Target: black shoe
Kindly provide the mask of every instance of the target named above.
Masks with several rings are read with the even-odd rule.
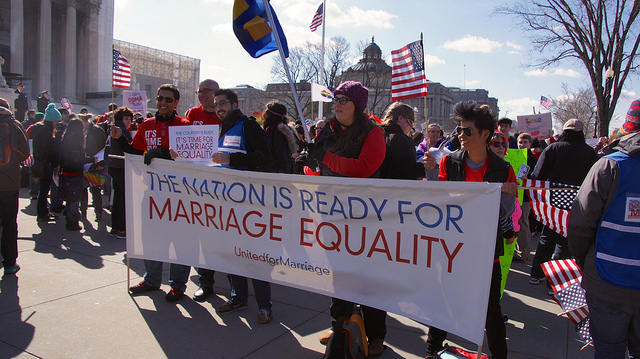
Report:
[[[114,228],[112,228],[109,233],[111,237],[116,237],[119,231]]]
[[[133,294],[140,294],[151,291],[160,289],[159,288],[159,286],[157,287],[152,286],[147,284],[145,281],[141,281],[140,283],[135,286],[129,288],[129,291]]]
[[[82,228],[77,221],[76,221],[71,220],[66,222],[66,229],[72,231],[78,231],[82,229]]]
[[[165,299],[166,301],[171,302],[175,302],[179,300],[179,299],[183,297],[184,293],[183,291],[177,288],[171,288],[171,290],[166,294]]]
[[[201,287],[194,293],[193,300],[194,300],[198,302],[203,302],[214,292],[213,288],[207,287]]]
[[[63,205],[57,205],[59,206],[55,206],[51,208],[50,207],[50,211],[54,213],[62,213],[65,208],[65,206]]]

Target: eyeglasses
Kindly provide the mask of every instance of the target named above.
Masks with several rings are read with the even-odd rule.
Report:
[[[174,102],[174,98],[161,96],[157,96],[156,99],[158,102],[162,102],[163,100],[167,103],[172,103]]]
[[[217,90],[213,88],[202,88],[204,89],[200,89],[195,92],[196,94],[200,94],[202,93],[206,94],[210,92]]]
[[[473,128],[470,128],[458,126],[454,129],[457,135],[462,135],[463,133],[467,136],[469,137],[470,136],[473,134]]]
[[[338,104],[344,105],[349,101],[353,101],[347,97],[334,97],[333,99],[333,103],[336,104],[340,103]]]
[[[501,141],[495,141],[490,144],[494,147],[497,148],[498,148],[502,146],[504,148],[508,148],[509,144],[507,142]]]
[[[228,103],[231,103],[231,101],[227,100],[222,100],[218,102],[214,102],[212,105],[213,108],[216,108],[220,106],[223,106]]]

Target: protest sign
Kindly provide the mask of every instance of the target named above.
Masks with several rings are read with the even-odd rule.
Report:
[[[550,137],[553,132],[552,118],[552,114],[550,112],[546,113],[535,114],[529,115],[517,116],[518,126],[519,133],[528,133],[535,139],[543,140]]]
[[[156,159],[147,167],[140,156],[126,154],[127,220],[127,256],[206,268],[254,278],[343,299],[400,314],[420,322],[446,330],[478,344],[483,341],[499,211],[500,183],[439,182],[307,176],[244,171]]]
[[[218,147],[219,125],[193,125],[191,126],[175,126],[169,127],[169,136],[170,148],[179,153],[175,161],[192,162],[198,164],[212,166],[214,165],[211,159],[212,155],[218,151]]]
[[[132,111],[134,113],[138,112],[146,116],[147,110],[147,99],[145,91],[134,91],[124,90],[123,93],[123,106],[129,107]]]

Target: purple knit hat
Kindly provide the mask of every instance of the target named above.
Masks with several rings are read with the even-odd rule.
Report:
[[[369,89],[361,84],[360,82],[354,81],[345,81],[336,88],[334,92],[334,96],[340,94],[345,96],[352,100],[354,104],[360,111],[364,111],[367,106]]]
[[[640,130],[640,99],[633,101],[627,113],[625,121],[622,127],[618,131],[618,136],[621,137],[626,135],[630,133],[639,132]]]

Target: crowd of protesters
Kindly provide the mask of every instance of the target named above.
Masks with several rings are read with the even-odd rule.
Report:
[[[498,120],[490,107],[472,102],[458,102],[453,109],[454,132],[448,138],[438,124],[428,124],[423,133],[414,129],[415,111],[401,101],[390,104],[380,125],[367,112],[369,90],[357,81],[345,81],[335,89],[332,116],[308,128],[312,142],[307,144],[303,122],[291,122],[285,105],[276,99],[265,104],[260,121],[241,112],[237,94],[208,79],[200,83],[197,92],[200,104],[181,117],[176,112],[181,93],[174,85],[161,85],[157,92],[155,115],[134,113],[128,108],[110,104],[106,113],[95,116],[83,108],[78,116],[51,103],[45,90],[37,102],[37,111],[29,109],[22,95],[23,85],[19,84],[13,114],[8,103],[0,98],[0,119],[12,129],[9,138],[0,136],[0,186],[0,202],[2,226],[2,256],[5,276],[17,273],[17,208],[20,166],[28,177],[29,195],[37,204],[37,222],[56,221],[62,213],[69,231],[83,230],[79,222],[87,219],[88,196],[91,192],[96,222],[103,220],[103,191],[110,192],[111,236],[126,239],[124,163],[121,156],[127,153],[143,155],[146,165],[155,159],[174,160],[178,154],[169,147],[169,126],[220,125],[218,152],[211,158],[215,164],[233,169],[278,173],[365,178],[502,183],[502,194],[485,329],[492,358],[507,358],[506,326],[500,304],[502,275],[499,258],[504,255],[504,247],[516,241],[514,259],[531,262],[530,284],[536,285],[544,280],[541,264],[552,259],[575,258],[585,274],[584,286],[592,315],[591,330],[597,357],[621,357],[628,350],[633,357],[640,357],[640,253],[640,189],[636,179],[640,171],[638,142],[640,127],[640,100],[634,102],[628,112],[623,127],[613,133],[610,139],[600,139],[594,149],[585,143],[584,124],[577,118],[564,123],[561,135],[541,141],[526,133],[512,134],[512,121],[506,117]],[[567,237],[537,222],[531,214],[530,198],[525,194],[521,204],[516,198],[517,182],[513,167],[505,158],[510,149],[526,149],[526,178],[582,186],[573,208]],[[371,357],[383,354],[386,331],[386,311],[361,305]],[[230,274],[231,298],[216,311],[228,313],[248,307],[248,278]],[[322,343],[329,342],[358,304],[332,297],[330,310],[332,327],[319,338]],[[129,290],[134,295],[161,289],[163,262],[144,260],[145,278]],[[167,301],[174,302],[184,296],[191,267],[170,263]],[[272,322],[271,283],[251,278],[258,307],[258,324]],[[193,299],[203,303],[213,292],[215,271],[198,267],[199,282]],[[428,334],[426,358],[435,358],[443,348],[447,332],[431,326]],[[17,153],[8,161],[3,146],[9,140]],[[535,234],[541,234],[534,258],[530,258]],[[32,162],[26,163],[29,153],[28,140],[32,141]],[[631,251],[635,256],[625,257]]]

